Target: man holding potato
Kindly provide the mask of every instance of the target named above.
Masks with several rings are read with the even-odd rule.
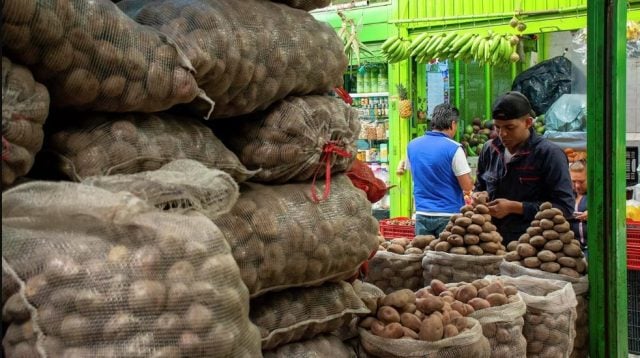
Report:
[[[568,160],[561,148],[536,134],[532,127],[535,115],[527,98],[519,92],[511,91],[501,96],[494,102],[492,113],[498,136],[485,144],[479,157],[477,171],[476,191],[488,191],[490,201],[488,205],[493,221],[502,237],[505,246],[510,242],[518,239],[530,225],[542,202],[548,201],[563,212],[566,218],[571,218],[574,210],[574,199],[571,179],[569,175]]]

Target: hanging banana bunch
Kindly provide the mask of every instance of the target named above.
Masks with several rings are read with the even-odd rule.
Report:
[[[381,50],[384,57],[387,62],[392,63],[396,63],[409,58],[411,52],[409,48],[410,48],[410,41],[404,40],[397,36],[395,36],[386,40],[381,46]]]

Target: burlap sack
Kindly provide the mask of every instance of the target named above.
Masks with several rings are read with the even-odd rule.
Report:
[[[487,275],[495,275],[499,273],[500,269],[500,263],[503,262],[503,256],[495,255],[487,255],[481,256],[452,254],[438,251],[426,251],[422,262],[424,282],[426,286],[434,279],[438,279],[444,283],[471,282],[477,279],[483,278]]]
[[[305,96],[303,97],[289,97],[276,103],[265,112],[252,114],[232,120],[212,122],[214,133],[222,140],[226,146],[236,154],[247,168],[255,170],[262,169],[250,180],[259,182],[274,183],[285,183],[293,181],[302,181],[325,177],[328,169],[332,173],[344,172],[350,167],[357,153],[356,142],[360,125],[356,110],[347,105],[340,99],[327,96]]]
[[[43,83],[50,92],[52,106],[98,111],[119,112],[137,111],[150,112],[165,110],[179,103],[188,103],[201,93],[191,72],[194,67],[168,37],[151,28],[137,24],[108,0],[5,0],[3,6],[2,43],[9,57],[32,70],[36,80]]]
[[[407,357],[424,358],[441,357],[445,358],[468,357],[489,358],[491,352],[489,342],[483,335],[481,326],[479,322],[472,318],[467,318],[469,329],[454,337],[442,339],[436,342],[432,342],[409,339],[392,339],[375,336],[367,330],[360,328],[361,342],[362,347],[369,357],[401,358]]]
[[[588,314],[588,294],[589,286],[588,275],[576,278],[561,274],[551,273],[540,270],[527,268],[510,262],[504,261],[500,267],[500,274],[515,277],[525,275],[547,279],[570,282],[576,295],[577,304],[576,308],[577,314],[575,325],[576,329],[576,336],[574,340],[573,352],[571,354],[570,358],[579,358],[588,356],[588,341],[589,337]]]
[[[232,152],[204,125],[196,119],[168,113],[147,114],[143,113],[130,114],[80,113],[55,114],[56,125],[47,144],[47,154],[52,155],[58,170],[73,180],[78,181],[90,176],[102,176],[118,174],[130,174],[157,169],[174,159],[193,159],[209,167],[227,172],[237,181],[244,181],[255,173],[246,169]]]
[[[343,50],[343,43],[331,27],[318,21],[307,12],[272,2],[259,0],[162,0],[158,1],[140,0],[124,0],[117,5],[139,23],[153,27],[175,40],[194,66],[197,82],[215,103],[212,115],[216,118],[237,116],[265,109],[273,103],[290,95],[324,94],[343,84],[343,74],[348,62]],[[199,113],[207,113],[210,104],[202,101],[196,101],[189,106]]]
[[[295,8],[304,10],[309,11],[316,9],[325,7],[331,5],[331,0],[271,0],[273,1],[282,3]]]
[[[271,291],[290,287],[318,285],[329,280],[340,280],[352,277],[377,245],[378,224],[371,214],[371,207],[363,192],[353,186],[345,175],[337,175],[332,180],[329,199],[316,204],[311,198],[309,183],[291,184],[272,186],[249,183],[242,183],[240,197],[230,213],[213,219],[223,232],[232,249],[233,255],[240,268],[243,280],[253,297]]]
[[[379,288],[386,294],[403,289],[408,289],[415,291],[424,287],[422,261],[425,254],[397,254],[386,251],[378,251],[373,258],[369,260],[369,271],[364,280],[373,284]]]
[[[371,313],[358,297],[351,285],[345,282],[327,283],[319,287],[293,288],[282,291],[269,293],[251,300],[250,304],[251,310],[250,316],[251,320],[260,330],[262,337],[262,350],[269,350],[288,343],[312,338],[319,334],[332,332],[350,322],[355,315]]]
[[[194,211],[188,215],[162,212],[128,192],[114,193],[95,187],[74,183],[30,182],[5,192],[2,197],[2,225],[3,319],[10,322],[3,344],[7,356],[90,357],[190,356],[195,357],[260,357],[260,332],[249,320],[249,295],[221,231],[209,219]],[[228,197],[226,206],[232,206],[233,197]]]
[[[264,358],[325,358],[329,357],[336,358],[357,358],[356,354],[352,347],[344,343],[338,338],[334,336],[324,334],[308,340],[287,344],[273,350],[263,351]]]
[[[354,290],[356,294],[365,305],[371,312],[377,312],[377,302],[380,297],[384,297],[385,293],[373,284],[363,282],[359,280],[355,280],[352,284]],[[358,316],[354,316],[352,320],[335,331],[334,331],[329,334],[336,336],[342,341],[350,340],[359,336],[358,327],[362,317]]]
[[[2,178],[1,182],[3,189],[14,183],[17,178],[28,173],[33,166],[35,155],[42,147],[44,134],[42,126],[49,113],[49,94],[47,90],[42,84],[35,82],[31,73],[27,68],[13,63],[6,57],[2,57]]]
[[[576,296],[571,284],[565,281],[546,279],[524,275],[516,277],[500,276],[504,282],[515,285],[527,306],[527,311],[524,316],[523,334],[527,341],[527,356],[554,357],[568,358],[572,350],[576,333]]]

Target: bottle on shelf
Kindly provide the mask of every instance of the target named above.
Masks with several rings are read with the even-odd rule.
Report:
[[[384,64],[380,66],[380,67],[378,75],[378,82],[377,91],[380,92],[387,92],[388,90],[388,77],[387,66]]]
[[[356,92],[359,93],[364,93],[364,75],[366,70],[364,66],[362,66],[357,70],[356,83]]]

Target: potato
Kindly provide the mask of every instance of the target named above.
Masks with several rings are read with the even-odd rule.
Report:
[[[488,214],[489,212],[489,211],[488,207],[482,204],[478,204],[475,208],[474,210],[479,214]]]
[[[419,335],[420,340],[433,342],[439,340],[443,338],[444,330],[443,326],[442,321],[437,315],[431,315],[423,320],[420,328]]]
[[[538,252],[537,257],[543,262],[551,262],[556,261],[556,254],[549,250],[543,250]]]
[[[392,252],[398,254],[404,254],[405,250],[403,246],[396,244],[392,244],[386,249],[390,252]]]
[[[575,278],[579,278],[580,276],[580,274],[575,270],[567,267],[563,267],[557,272],[560,274],[569,276]]]
[[[445,241],[444,241],[436,244],[434,250],[437,251],[446,252],[450,250],[451,248],[451,244]]]
[[[402,325],[399,323],[395,322],[389,324],[385,326],[381,335],[380,336],[385,338],[389,338],[394,339],[401,338],[405,335]]]
[[[575,258],[571,257],[562,257],[557,259],[557,262],[561,265],[565,267],[572,268],[576,268],[577,266],[576,262],[577,260]]]
[[[470,300],[477,297],[478,293],[477,289],[474,285],[470,284],[466,284],[461,287],[457,293],[455,297],[458,300],[464,303],[466,303]]]
[[[444,326],[443,331],[443,338],[448,338],[457,336],[459,333],[459,332],[456,326],[452,324],[447,324],[449,325]]]
[[[465,217],[461,217],[454,221],[455,225],[466,228],[467,227],[472,224],[472,220],[469,218]]]
[[[472,211],[468,211],[464,213],[463,216],[467,218],[471,218],[474,214],[474,212]]]
[[[529,234],[525,233],[520,236],[517,242],[520,243],[529,243],[530,239],[531,236]]]
[[[549,240],[551,241],[546,242],[543,249],[551,251],[555,253],[561,251],[563,247],[563,245],[562,241],[558,240]]]
[[[525,267],[532,268],[536,268],[540,266],[541,264],[541,262],[539,258],[534,256],[532,257],[530,257],[524,258],[523,263]]]
[[[479,256],[484,254],[484,251],[480,246],[476,245],[471,245],[467,247],[467,253],[471,255]]]
[[[419,332],[421,324],[421,320],[415,314],[409,313],[403,313],[400,317],[400,321],[403,326],[413,330],[413,331],[418,332]]]
[[[8,300],[5,303],[2,308],[2,315],[3,321],[7,322],[16,321],[22,321],[26,320],[30,318],[30,312],[25,304],[23,298],[17,293],[10,296]]]
[[[413,239],[412,243],[413,247],[419,248],[420,249],[424,249],[428,246],[431,241],[435,240],[435,237],[431,235],[418,235]]]
[[[91,337],[97,327],[88,319],[78,314],[72,314],[65,316],[60,325],[60,337],[69,344],[75,345],[83,343],[90,337]]]
[[[391,240],[391,243],[394,244],[401,245],[399,246],[405,247],[411,243],[411,240],[410,240],[406,238],[396,238]]]
[[[451,234],[454,234],[464,236],[467,231],[465,228],[457,225],[454,225],[450,230]],[[450,235],[446,236],[449,237],[449,236]]]
[[[529,244],[524,244],[522,243],[517,245],[516,251],[519,256],[523,258],[531,257],[535,255],[536,255],[536,250],[533,246]]]
[[[380,299],[380,305],[385,306],[389,306],[397,308],[401,308],[409,304],[414,304],[416,301],[416,294],[412,290],[408,289],[403,289],[391,293]]]
[[[518,291],[517,287],[511,285],[508,285],[504,286],[504,292],[506,296],[516,295]]]
[[[499,293],[491,293],[493,294],[489,294],[486,298],[486,301],[488,301],[490,305],[494,307],[503,305],[507,303],[507,299],[506,295]]]
[[[422,249],[415,247],[411,247],[407,249],[406,249],[404,253],[406,255],[421,255],[424,253]]]
[[[472,299],[468,302],[474,309],[476,311],[490,307],[492,305],[487,300],[477,297]]]
[[[467,249],[464,247],[454,247],[449,250],[450,254],[465,255],[467,254]]]
[[[579,258],[584,256],[582,251],[580,247],[578,245],[570,244],[565,244],[563,248],[563,253],[568,256],[572,257],[576,257]]]
[[[504,285],[501,280],[496,280],[487,286],[479,290],[478,289],[478,294],[477,296],[481,298],[486,299],[489,294],[495,293],[499,293],[504,294]]]
[[[471,224],[466,227],[467,232],[471,234],[478,235],[482,233],[483,233],[483,228],[479,225],[475,224]]]
[[[517,251],[510,251],[512,252],[508,252],[505,256],[505,260],[510,262],[517,261],[521,260],[522,259],[520,255],[518,255]]]
[[[576,262],[576,267],[575,269],[578,273],[585,274],[587,270],[587,263],[585,259],[577,259]]]
[[[164,285],[158,281],[140,280],[132,283],[129,290],[128,302],[129,306],[133,311],[141,314],[146,313],[157,314],[165,307],[166,299],[166,289]]]
[[[543,236],[537,235],[530,238],[529,243],[532,246],[538,249],[539,249],[543,248],[547,241]]]
[[[442,281],[436,279],[432,279],[430,283],[430,286],[432,290],[434,295],[439,295],[443,292],[447,291],[447,287],[446,286]]]
[[[529,227],[528,229],[527,227],[526,233],[531,237],[542,234],[544,230],[542,228],[538,227]]]
[[[575,235],[572,230],[559,235],[559,238],[562,243],[566,244],[570,244],[574,239]]]
[[[373,323],[375,322],[379,322],[375,317],[369,316],[370,317],[366,317],[360,321],[358,325],[363,328],[368,329],[370,330]]]
[[[496,254],[498,250],[502,249],[501,248],[501,247],[498,243],[494,242],[483,242],[485,243],[480,243],[480,247],[485,253]]]
[[[559,234],[556,231],[552,230],[544,230],[542,234],[543,237],[548,240],[555,240],[559,238]]]
[[[396,322],[400,322],[400,315],[397,310],[390,306],[381,306],[383,307],[379,307],[377,314],[377,318],[382,322],[386,324]]]
[[[444,301],[442,297],[436,296],[428,296],[422,298],[416,299],[416,308],[426,314],[430,314],[434,312],[442,309],[444,305]]]
[[[565,223],[558,224],[553,227],[553,230],[559,233],[564,233],[570,231],[570,224],[567,222],[563,222]]]

